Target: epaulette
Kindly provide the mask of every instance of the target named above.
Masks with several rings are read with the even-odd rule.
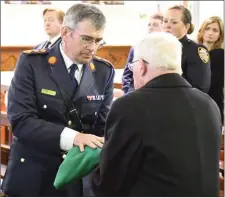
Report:
[[[114,67],[112,63],[105,59],[97,56],[96,57],[95,55],[93,59],[98,61],[103,62],[107,65],[111,67]]]
[[[40,54],[47,54],[48,52],[48,50],[46,49],[38,49],[40,50],[34,49],[30,49],[32,50],[26,50],[22,52],[27,55],[32,55],[37,54],[35,55]]]

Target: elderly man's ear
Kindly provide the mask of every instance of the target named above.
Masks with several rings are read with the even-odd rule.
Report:
[[[148,65],[142,60],[140,60],[140,75],[143,76],[146,74]]]

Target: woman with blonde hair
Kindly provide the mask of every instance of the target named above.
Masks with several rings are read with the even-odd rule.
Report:
[[[224,119],[224,48],[223,44],[224,42],[224,26],[223,22],[220,17],[216,16],[212,16],[204,21],[202,25],[199,30],[198,36],[197,37],[198,43],[205,45],[210,52],[211,72],[211,84],[210,88],[209,93],[208,93],[211,97],[217,104],[220,110],[222,123],[223,123]]]

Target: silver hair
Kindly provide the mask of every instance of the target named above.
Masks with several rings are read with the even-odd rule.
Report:
[[[74,29],[77,27],[78,23],[79,23],[85,20],[90,20],[92,24],[95,28],[97,30],[104,28],[106,23],[106,19],[102,11],[95,6],[91,4],[85,3],[77,3],[68,9],[64,18],[63,26],[70,27],[68,28]]]
[[[182,45],[176,37],[169,33],[163,32],[153,32],[139,41],[134,48],[134,59],[142,59],[148,62],[150,67],[155,68],[161,69],[165,69],[169,71],[175,71],[180,74],[182,73],[181,65],[182,49]]]

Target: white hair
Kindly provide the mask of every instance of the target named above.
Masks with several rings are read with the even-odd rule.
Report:
[[[169,33],[163,32],[153,32],[148,35],[138,42],[134,47],[134,60],[141,59],[142,59],[148,62],[149,67],[161,69],[165,69],[169,71],[174,71],[181,74],[182,73],[181,64],[182,49],[182,45],[178,39],[176,37]]]

